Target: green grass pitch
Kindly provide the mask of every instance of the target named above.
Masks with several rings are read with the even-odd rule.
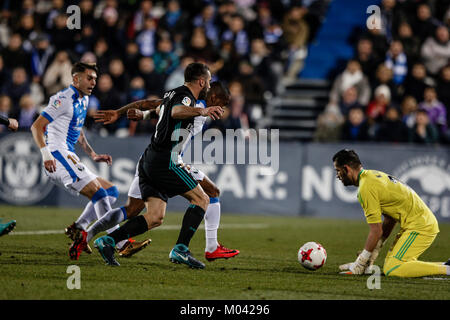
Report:
[[[169,261],[168,255],[177,238],[182,214],[168,212],[163,227],[135,238],[139,240],[149,236],[153,241],[149,246],[129,259],[117,257],[121,267],[106,267],[96,250],[90,255],[83,253],[78,261],[71,261],[68,256],[69,241],[64,234],[29,234],[25,232],[48,230],[62,230],[80,214],[81,210],[56,208],[0,206],[0,216],[4,222],[13,219],[17,220],[17,226],[13,233],[0,238],[0,299],[120,299],[175,300],[179,299],[220,300],[234,300],[373,299],[429,299],[450,300],[450,277],[405,279],[381,276],[381,289],[368,289],[366,283],[369,276],[347,276],[338,274],[338,265],[355,260],[357,250],[363,247],[369,229],[364,220],[342,220],[222,214],[219,240],[227,247],[239,249],[241,253],[236,258],[207,262],[204,258],[204,229],[200,227],[192,240],[190,248],[192,253],[207,265],[205,270],[193,270],[183,265],[175,265]],[[297,261],[297,251],[302,244],[309,241],[320,242],[327,249],[328,259],[324,267],[315,272],[304,269]],[[450,224],[440,224],[441,232],[433,244],[420,258],[426,261],[446,261],[450,255]],[[81,290],[69,290],[66,285],[69,275],[66,268],[71,265],[78,265],[81,271]],[[383,258],[392,240],[393,236],[379,256]],[[384,259],[379,259],[376,264],[381,266]]]

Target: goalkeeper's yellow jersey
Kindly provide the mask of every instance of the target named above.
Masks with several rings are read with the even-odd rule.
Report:
[[[366,217],[367,223],[382,223],[381,215],[384,214],[390,216],[398,222],[403,230],[411,230],[420,231],[424,234],[437,234],[439,230],[436,218],[432,212],[414,190],[394,177],[380,171],[362,169],[358,176],[359,187],[358,190],[358,199],[364,211]]]

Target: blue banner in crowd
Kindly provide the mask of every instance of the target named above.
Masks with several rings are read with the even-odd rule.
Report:
[[[221,191],[220,199],[223,213],[326,217],[339,218],[363,218],[362,210],[357,200],[355,187],[345,187],[337,179],[331,158],[341,148],[352,148],[358,153],[366,169],[375,169],[390,173],[413,188],[429,206],[440,221],[450,221],[450,149],[443,147],[430,147],[409,145],[367,144],[326,144],[287,142],[281,142],[279,146],[279,163],[276,171],[266,164],[195,164],[195,167],[205,172],[211,180],[215,182]],[[84,207],[87,201],[83,196],[77,197],[52,184],[43,171],[40,153],[29,133],[17,133],[0,136],[0,203],[18,205],[26,205],[70,207]],[[115,206],[125,204],[129,186],[134,177],[137,161],[149,142],[149,137],[123,138],[88,136],[89,141],[97,153],[107,153],[113,156],[113,166],[108,166],[104,163],[95,163],[84,154],[82,150],[77,149],[77,153],[84,164],[100,176],[114,183],[120,191],[120,196]],[[186,200],[180,197],[169,199],[168,210],[184,212],[188,204]],[[248,144],[242,146],[233,146],[235,154],[249,153]]]

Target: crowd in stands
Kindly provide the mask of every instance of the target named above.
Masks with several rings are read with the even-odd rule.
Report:
[[[86,123],[87,130],[105,135],[125,136],[152,133],[157,119],[146,123],[135,123],[124,119],[113,125],[103,126],[96,124],[92,117],[96,110],[116,109],[128,103],[145,98],[161,98],[165,91],[183,84],[184,68],[193,61],[205,62],[209,66],[214,80],[223,81],[229,87],[232,97],[231,102],[223,119],[210,124],[223,130],[227,128],[252,128],[264,114],[267,101],[276,94],[282,79],[297,76],[306,48],[319,27],[328,0],[222,0],[168,0],[164,1],[102,0],[65,1],[61,0],[6,0],[1,2],[0,13],[0,113],[19,119],[20,130],[27,130],[52,95],[71,84],[71,67],[75,61],[96,62],[99,72],[96,88],[91,96]],[[68,28],[68,19],[75,11],[66,11],[71,4],[80,7],[80,29]]]
[[[356,141],[407,142],[425,144],[450,143],[450,41],[449,37],[450,19],[450,1],[416,1],[382,0],[380,5],[381,11],[381,29],[368,29],[360,35],[355,45],[355,53],[353,59],[349,60],[344,71],[337,76],[333,82],[328,104],[324,112],[318,117],[318,125],[315,135],[315,141]]]

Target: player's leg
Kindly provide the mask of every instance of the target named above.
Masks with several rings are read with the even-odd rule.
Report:
[[[420,255],[426,250],[428,249],[435,239],[436,235],[428,235],[415,231],[406,231],[397,235],[397,237],[387,255],[385,261],[383,269],[386,276],[411,277],[420,277],[432,275],[450,275],[450,267],[443,264],[445,263],[426,262],[417,260]]]
[[[86,230],[90,224],[94,221],[99,219],[95,210],[93,202],[89,201],[86,206],[84,210],[80,216],[72,225],[68,226],[65,230],[66,235],[71,239],[74,240],[74,236],[77,229]],[[109,200],[111,207],[115,203],[119,195],[119,192],[116,186],[115,186],[110,182],[102,178],[97,177],[97,179],[106,191],[108,195],[107,199]]]
[[[203,219],[207,207],[209,202],[209,198],[203,190],[201,186],[197,183],[196,187],[182,194],[182,196],[188,200],[191,203],[185,213],[183,219],[178,239],[174,247],[169,254],[170,260],[175,263],[182,263],[194,268],[200,268],[202,269],[206,266],[192,256],[189,250],[189,244],[198,227]]]
[[[83,186],[79,193],[87,197],[92,201],[95,212],[98,217],[102,217],[107,212],[111,210],[110,202],[108,199],[108,194],[102,186],[100,182],[96,177],[89,182]],[[87,246],[87,232],[81,229],[77,229],[73,235],[74,241],[69,250],[69,255],[72,260],[78,260],[81,252],[85,250]]]
[[[229,249],[220,244],[217,239],[217,232],[219,227],[221,214],[220,197],[220,189],[206,176],[198,169],[198,177],[195,172],[192,173],[193,177],[198,181],[205,192],[209,197],[209,203],[204,217],[205,223],[205,238],[206,242],[205,249],[205,258],[210,261],[221,258],[227,258],[233,257],[239,254],[239,250]]]
[[[165,215],[166,205],[165,201],[156,197],[149,197],[145,203],[147,210],[145,214],[136,216],[129,220],[120,228],[108,235],[98,238],[94,243],[95,246],[99,251],[105,262],[109,265],[119,265],[114,257],[114,252],[115,244],[118,242],[143,233],[161,224]]]

